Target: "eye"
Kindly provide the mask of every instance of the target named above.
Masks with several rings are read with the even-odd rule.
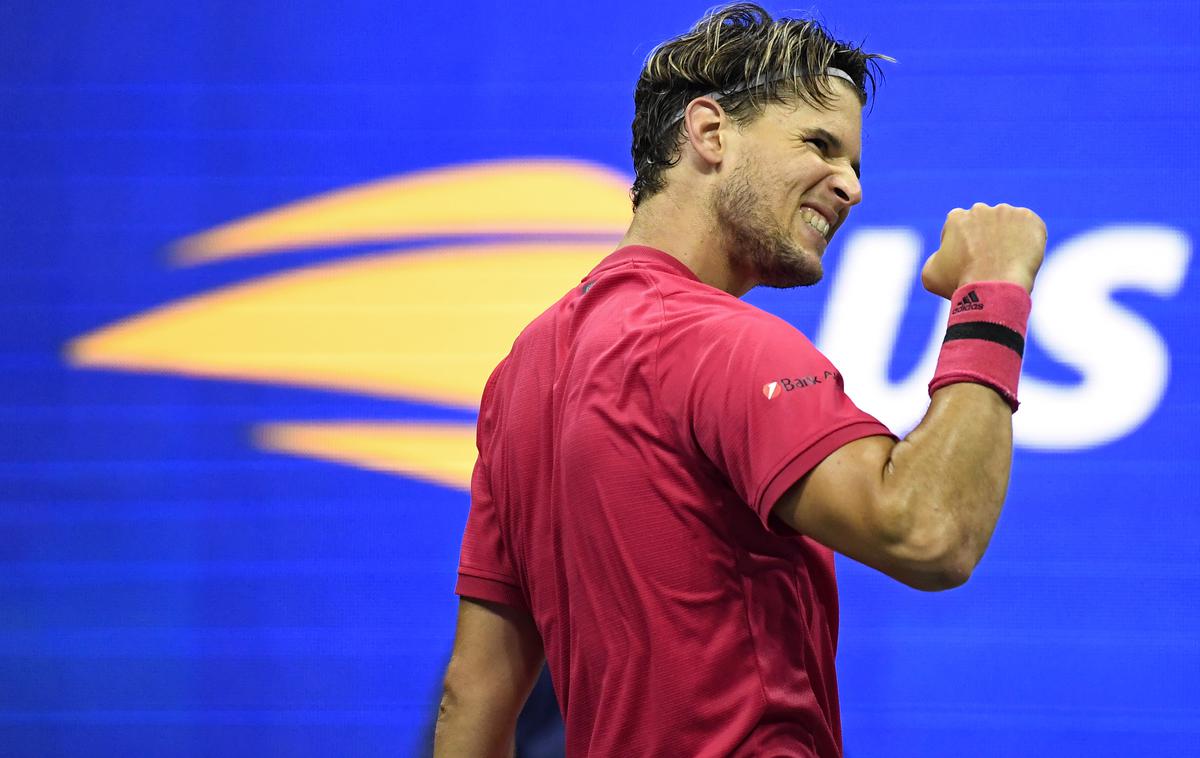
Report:
[[[805,142],[815,147],[823,155],[828,153],[829,144],[825,139],[818,137],[806,138]]]

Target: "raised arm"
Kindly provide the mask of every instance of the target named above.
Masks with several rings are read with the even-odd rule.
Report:
[[[921,590],[949,589],[965,582],[985,552],[1001,510],[1008,485],[1012,451],[1012,406],[999,391],[982,383],[947,383],[933,393],[929,409],[920,424],[898,444],[886,437],[868,437],[848,444],[835,451],[787,491],[774,506],[773,513],[795,529],[844,554]],[[948,216],[939,250],[927,261],[922,278],[927,289],[946,298],[967,283],[989,281],[1011,282],[1030,292],[1044,253],[1046,232],[1041,220],[1029,210],[1004,205],[990,207],[980,204],[967,211],[957,209]]]
[[[435,733],[435,758],[456,758],[460,756],[504,757],[513,756],[516,719],[534,684],[544,662],[542,641],[529,613],[507,605],[464,598],[460,602],[455,641],[450,662],[447,669]]]

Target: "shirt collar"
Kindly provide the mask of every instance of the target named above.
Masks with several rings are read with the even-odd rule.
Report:
[[[638,245],[628,245],[618,249],[603,259],[582,281],[586,281],[612,268],[631,263],[639,264],[684,277],[695,281],[699,281],[695,273],[682,262],[664,251],[650,247]]]

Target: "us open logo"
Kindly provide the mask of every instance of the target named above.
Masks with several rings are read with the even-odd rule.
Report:
[[[489,373],[525,326],[615,248],[629,222],[628,176],[581,160],[524,158],[438,167],[338,189],[226,222],[174,243],[170,262],[181,268],[209,266],[250,258],[308,253],[301,264],[185,296],[79,334],[65,346],[64,360],[75,368],[290,386],[473,412]],[[1039,276],[1040,304],[1031,317],[1030,333],[1048,355],[1083,376],[1077,385],[1026,375],[1021,382],[1026,412],[1015,417],[1014,440],[1024,448],[1077,451],[1119,439],[1140,427],[1161,406],[1170,373],[1170,348],[1152,321],[1112,299],[1114,291],[1132,290],[1167,299],[1179,293],[1192,257],[1192,243],[1183,231],[1162,225],[1116,224],[1085,231],[1057,245]],[[942,342],[945,314],[936,319],[919,364],[899,381],[888,374],[903,308],[888,309],[888,318],[861,308],[861,302],[903,303],[924,257],[922,240],[914,229],[862,229],[848,236],[814,343],[853,378],[848,394],[892,428],[915,427],[928,402],[926,388]],[[267,409],[252,428],[252,444],[263,450],[418,477],[466,490],[476,457],[474,423],[464,420],[416,423],[399,418],[295,418],[291,408]],[[766,400],[822,382],[825,377],[781,377],[761,387]],[[1139,366],[1138,382],[1125,380],[1129,365]],[[1137,266],[1127,264],[1130,249],[1139,250]]]
[[[64,360],[73,367],[296,387],[329,392],[332,407],[342,394],[373,397],[381,402],[379,415],[343,418],[338,411],[299,418],[291,407],[265,408],[251,427],[251,444],[262,450],[423,479],[467,491],[476,456],[474,420],[413,421],[389,417],[385,403],[395,400],[449,410],[474,411],[489,373],[508,351],[514,336],[614,249],[629,222],[628,176],[582,160],[523,158],[438,167],[334,190],[224,223],[173,243],[171,261],[178,267],[213,265],[244,258],[326,252],[330,255],[162,304],[77,336],[66,345]]]

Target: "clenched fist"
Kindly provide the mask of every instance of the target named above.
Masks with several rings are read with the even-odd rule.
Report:
[[[1047,234],[1044,222],[1030,210],[1005,204],[994,206],[977,203],[970,210],[954,209],[948,215],[942,231],[940,248],[931,255],[922,269],[922,284],[928,291],[949,299],[956,289],[966,283],[980,281],[1009,281],[1020,285],[1031,292],[1036,275],[1043,261]]]

